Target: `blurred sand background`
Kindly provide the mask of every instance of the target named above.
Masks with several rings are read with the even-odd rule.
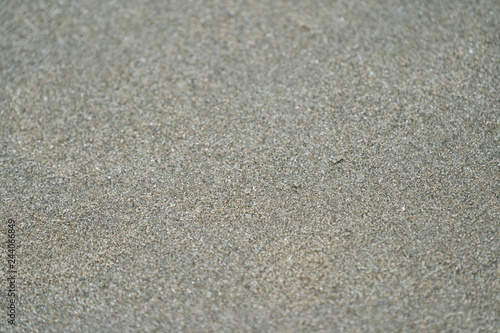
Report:
[[[500,307],[499,276],[499,161],[500,2],[492,0],[470,1],[73,1],[2,1],[0,5],[0,214],[4,235],[8,218],[17,220],[18,292],[17,332],[395,332],[453,332],[498,331]],[[6,319],[1,319],[0,331],[8,330]],[[7,253],[5,248],[1,251],[3,268]],[[8,304],[3,286],[2,306]]]

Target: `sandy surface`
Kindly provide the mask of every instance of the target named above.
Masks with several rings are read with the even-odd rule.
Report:
[[[103,1],[58,1],[1,1],[0,10],[0,217],[5,241],[8,218],[17,221],[18,260],[16,329],[20,332],[198,332],[425,331],[498,331],[500,323],[499,161],[500,3],[496,1]],[[4,277],[8,253],[4,241],[1,256]],[[4,310],[8,302],[5,282],[1,291]],[[1,315],[0,332],[8,330],[6,316]]]

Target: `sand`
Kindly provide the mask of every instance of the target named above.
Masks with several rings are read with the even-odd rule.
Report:
[[[8,219],[15,219],[17,247],[16,325],[13,329],[3,314],[0,331],[30,332],[420,332],[497,332],[500,325],[499,245],[500,5],[498,1],[156,1],[3,1],[0,7],[0,206],[3,240],[7,239]],[[7,246],[5,241],[1,251],[3,276],[7,276]],[[2,308],[9,303],[4,282]]]

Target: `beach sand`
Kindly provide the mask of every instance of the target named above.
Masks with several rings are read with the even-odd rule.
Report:
[[[39,332],[385,332],[404,331],[496,332],[499,328],[499,159],[500,5],[498,1],[167,1],[88,1],[4,1],[0,6],[0,217],[5,241],[9,218],[15,221],[17,268],[14,329],[3,314],[0,331]],[[6,276],[8,251],[4,241],[0,259]],[[9,302],[6,282],[1,293],[3,310]]]

